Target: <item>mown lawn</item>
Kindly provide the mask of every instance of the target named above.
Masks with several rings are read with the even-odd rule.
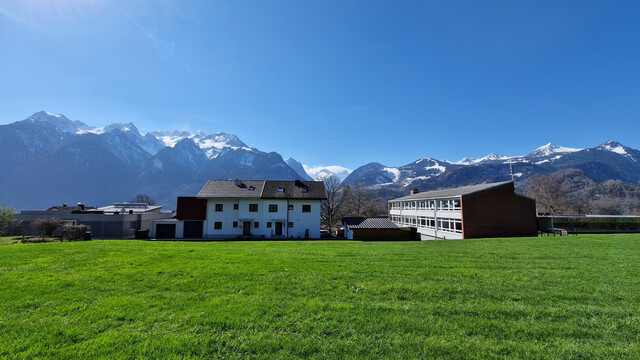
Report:
[[[0,358],[324,358],[328,359],[369,358],[434,358],[451,359],[498,358],[623,359],[640,358],[640,235],[584,236],[570,237],[389,243],[341,242],[256,242],[200,243],[112,241],[0,245]]]

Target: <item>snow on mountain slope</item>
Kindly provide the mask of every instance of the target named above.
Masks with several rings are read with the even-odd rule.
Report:
[[[243,149],[249,151],[254,151],[238,138],[236,135],[222,132],[218,132],[210,135],[198,131],[197,133],[192,134],[186,131],[162,132],[159,131],[149,132],[165,144],[165,146],[172,147],[178,142],[186,138],[191,139],[204,151],[209,159],[217,157],[225,150],[231,149],[234,150]]]
[[[85,130],[91,128],[82,122],[78,121],[74,121],[70,120],[63,115],[59,114],[53,114],[46,111],[35,112],[32,116],[22,121],[26,123],[30,123],[44,126],[55,129],[60,132],[73,134],[80,130]]]
[[[305,172],[314,179],[319,180],[324,177],[332,176],[336,176],[341,182],[351,174],[353,170],[340,166],[336,165],[330,166],[313,166],[303,165]]]

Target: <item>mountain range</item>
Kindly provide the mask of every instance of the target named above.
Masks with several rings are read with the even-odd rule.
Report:
[[[168,132],[154,131],[142,133],[131,123],[117,123],[103,127],[95,127],[41,110],[24,120],[0,126],[0,203],[23,209],[38,209],[66,203],[82,202],[91,205],[101,205],[128,200],[138,193],[148,194],[169,208],[174,208],[177,195],[195,195],[209,179],[229,179],[310,180],[331,174],[343,180],[342,185],[360,184],[387,197],[406,194],[408,189],[417,188],[423,190],[505,180],[513,178],[518,182],[536,174],[571,168],[579,169],[593,181],[618,180],[633,184],[640,184],[640,152],[613,141],[589,149],[576,149],[547,144],[526,155],[514,156],[491,154],[479,159],[464,159],[455,163],[426,157],[400,167],[391,167],[376,163],[366,164],[353,171],[340,166],[318,167],[310,168],[291,158],[284,159],[276,152],[265,152],[249,147],[233,134],[219,132],[210,134],[181,131]]]

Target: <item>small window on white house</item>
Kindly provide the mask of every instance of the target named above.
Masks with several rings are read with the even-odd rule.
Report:
[[[302,211],[303,213],[307,213],[311,212],[311,206],[309,205],[302,205]]]
[[[218,212],[222,212],[223,210],[223,204],[215,204],[215,211]]]
[[[238,222],[236,221],[234,221],[232,226],[235,228],[239,227],[238,226]]]
[[[277,192],[281,193],[284,192],[284,188],[282,187],[278,187],[277,190]]]
[[[233,203],[233,208],[234,210],[238,210],[239,206],[239,204],[235,203],[234,205]]]
[[[290,210],[290,211],[294,210],[294,205],[290,204],[289,206],[288,204],[288,210]]]
[[[214,229],[217,230],[221,230],[222,228],[222,222],[214,222]]]

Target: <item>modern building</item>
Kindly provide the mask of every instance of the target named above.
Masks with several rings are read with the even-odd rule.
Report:
[[[97,208],[87,207],[81,203],[76,206],[54,206],[46,210],[24,210],[16,215],[16,219],[22,221],[23,231],[28,231],[32,222],[42,218],[55,218],[60,220],[63,224],[82,225],[90,226],[93,238],[108,238],[115,239],[135,237],[136,230],[147,229],[151,226],[151,221],[172,218],[173,214],[169,212],[161,212],[162,206],[149,206],[143,203],[116,203],[109,206]]]
[[[403,229],[386,217],[346,217],[342,219],[344,230],[344,236],[350,240],[356,239],[357,240],[415,240],[415,232]]]
[[[239,238],[293,239],[320,238],[320,223],[321,201],[327,198],[323,181],[221,180],[209,180],[196,197],[178,197],[176,219],[155,222],[151,229],[150,236],[156,238],[179,238],[232,239]]]
[[[416,228],[422,240],[443,239],[469,239],[473,238],[537,236],[537,226],[535,200],[515,193],[513,181],[474,185],[448,189],[430,191],[422,193],[415,189],[407,196],[389,201],[389,218],[400,227],[411,227]]]

